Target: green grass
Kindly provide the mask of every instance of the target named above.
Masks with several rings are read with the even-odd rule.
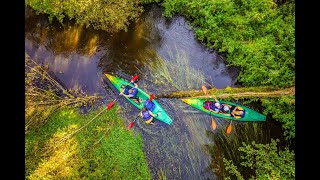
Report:
[[[146,163],[145,156],[142,150],[143,146],[142,140],[139,135],[133,137],[132,131],[127,130],[123,120],[118,116],[119,106],[115,105],[111,110],[105,111],[98,116],[91,122],[90,121],[103,109],[101,108],[85,115],[78,113],[77,109],[67,108],[62,110],[54,114],[44,126],[31,132],[26,135],[25,154],[25,165],[26,179],[150,179],[150,172]],[[89,122],[90,123],[72,136],[63,141],[61,139],[74,132]]]

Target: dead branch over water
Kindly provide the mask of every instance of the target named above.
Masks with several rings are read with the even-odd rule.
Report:
[[[73,90],[67,89],[60,84],[53,76],[49,74],[48,67],[44,67],[39,65],[26,54],[25,55],[25,116],[26,120],[25,124],[25,128],[26,134],[30,128],[36,128],[45,123],[49,116],[58,110],[64,107],[72,105],[72,106],[77,107],[88,104],[92,104],[96,100],[102,98],[96,95],[90,96],[86,95],[80,90]]]

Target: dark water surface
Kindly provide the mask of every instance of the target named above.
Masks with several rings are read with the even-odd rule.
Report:
[[[117,96],[118,93],[102,73],[109,73],[129,80],[134,73],[140,76],[139,87],[147,92],[156,94],[167,91],[190,89],[201,89],[201,85],[207,83],[217,88],[234,87],[236,73],[227,69],[225,63],[215,51],[208,49],[195,39],[194,32],[183,17],[176,16],[169,20],[162,17],[162,8],[155,6],[148,6],[138,22],[131,24],[128,31],[113,34],[79,26],[69,21],[65,21],[62,25],[57,22],[49,23],[46,15],[36,15],[30,9],[26,9],[25,26],[25,51],[33,59],[39,63],[49,65],[49,70],[53,71],[57,77],[67,88],[80,89],[88,94],[98,94],[106,97],[106,103]],[[271,137],[279,138],[282,133],[276,125],[270,125],[274,128],[269,128],[270,122],[261,122],[249,125],[244,123],[233,123],[233,133],[226,136],[224,132],[229,121],[214,117],[218,127],[214,133],[211,129],[211,120],[209,116],[185,105],[178,99],[157,99],[174,121],[170,126],[157,121],[155,126],[147,126],[140,121],[136,121],[133,131],[140,134],[144,139],[146,159],[151,171],[153,179],[157,179],[163,174],[168,179],[222,179],[225,174],[223,167],[222,157],[231,158],[233,153],[227,152],[229,143],[221,140],[225,138],[237,138],[241,141],[246,138],[258,142],[270,142]],[[127,102],[119,99],[127,125],[140,111]],[[245,130],[237,131],[238,126]]]

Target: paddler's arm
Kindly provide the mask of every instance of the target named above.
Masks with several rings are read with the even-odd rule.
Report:
[[[209,107],[209,109],[207,109],[213,113],[217,113],[217,112],[213,110]]]
[[[237,105],[233,110],[232,112],[234,113],[235,112],[240,109],[239,108]]]
[[[212,109],[210,108],[212,107],[209,107],[209,111],[211,111],[213,113],[220,113],[218,112],[217,112]]]
[[[127,95],[122,93],[119,94],[122,95],[128,98],[133,97],[131,94]]]
[[[157,114],[153,114],[150,110],[149,113],[149,114],[153,116],[153,117],[158,116],[158,112]]]
[[[124,96],[130,98],[136,96],[136,95],[138,92],[137,88],[136,90],[135,88],[133,92],[128,94],[128,95],[123,94]]]
[[[242,117],[238,115],[236,115],[234,114],[235,110],[236,108],[237,110],[237,106],[231,113],[232,116],[237,119],[240,118]]]
[[[136,87],[138,87],[138,84],[131,80],[130,83],[131,84],[135,86]]]
[[[235,115],[233,110],[230,114],[232,115],[232,117],[236,118],[236,115]]]

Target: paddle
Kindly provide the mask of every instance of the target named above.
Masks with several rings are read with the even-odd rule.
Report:
[[[226,133],[229,134],[230,134],[232,130],[232,126],[231,123],[232,125],[232,120],[230,120],[230,122],[226,130]]]
[[[134,123],[138,118],[140,116],[140,112],[139,115],[131,122],[130,123],[128,126],[128,129],[131,129],[133,127]]]
[[[112,107],[115,103],[116,101],[119,97],[121,93],[120,93],[118,97],[112,101],[107,105],[108,109],[108,110],[112,108]],[[133,76],[129,84],[128,85],[132,82],[136,81],[138,79],[138,75],[134,75],[136,76]]]
[[[213,121],[213,117],[211,115],[211,111],[210,112],[211,119],[212,118],[211,126],[213,130],[215,130],[217,126],[214,120]]]
[[[155,95],[153,94],[151,94],[148,100],[148,102],[151,102]]]
[[[138,79],[138,75],[133,75],[135,76],[132,76],[131,82],[133,82],[137,80]]]
[[[212,129],[215,130],[217,126],[212,116],[211,115],[211,110],[210,112],[210,116],[212,120],[211,125]],[[205,87],[203,84],[202,89],[205,95],[207,95],[207,90],[206,85]]]
[[[112,109],[110,108],[114,105],[115,101],[119,98],[117,96],[117,98],[110,102],[107,106],[108,111],[110,109]]]

